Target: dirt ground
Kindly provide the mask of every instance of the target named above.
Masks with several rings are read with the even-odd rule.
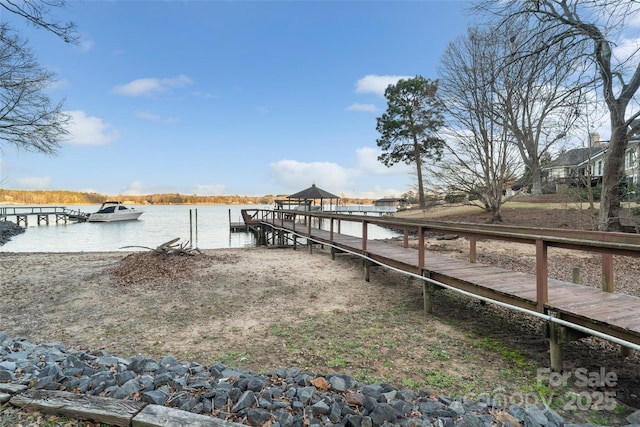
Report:
[[[364,382],[382,381],[409,388],[426,388],[442,394],[473,398],[483,394],[506,396],[513,404],[538,403],[545,396],[553,400],[556,409],[572,421],[619,425],[627,414],[640,407],[640,357],[621,357],[616,346],[591,338],[565,345],[565,369],[570,373],[581,367],[589,372],[615,372],[619,380],[614,388],[617,403],[607,410],[592,406],[575,408],[575,394],[590,398],[604,391],[600,388],[576,389],[571,383],[554,389],[539,379],[538,369],[548,367],[548,348],[540,322],[448,292],[438,292],[433,315],[425,315],[422,310],[421,285],[418,281],[380,267],[373,269],[370,283],[363,280],[362,261],[350,255],[339,255],[334,261],[327,250],[247,248],[204,251],[193,257],[162,257],[149,252],[44,254],[0,253],[0,332],[25,337],[34,343],[61,342],[76,349],[103,349],[123,357],[139,355],[156,358],[169,354],[181,360],[193,360],[208,364],[219,362],[260,372],[279,367],[297,366],[316,373],[344,372]],[[532,210],[513,212],[504,209],[505,223],[543,227],[571,226],[573,219],[567,212]],[[528,269],[532,254],[503,245],[478,246],[482,263],[506,263],[516,269]],[[429,241],[431,248],[464,259],[464,241]],[[628,262],[615,272],[617,277],[635,284],[640,266]],[[567,262],[585,265],[584,281],[598,281],[589,277],[590,258],[565,256]],[[482,214],[466,214],[450,220],[484,222]]]

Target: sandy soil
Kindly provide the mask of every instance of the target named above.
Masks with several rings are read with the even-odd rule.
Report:
[[[256,248],[207,251],[196,257],[172,257],[154,256],[147,252],[130,254],[116,253],[20,254],[0,254],[0,324],[3,331],[13,336],[25,336],[35,342],[60,341],[72,347],[104,349],[126,357],[139,354],[153,357],[170,353],[179,357],[210,358],[224,350],[228,341],[265,335],[273,319],[286,323],[304,314],[346,310],[354,305],[372,302],[377,296],[368,291],[361,269],[352,264],[328,262],[326,258],[313,257],[304,251]]]

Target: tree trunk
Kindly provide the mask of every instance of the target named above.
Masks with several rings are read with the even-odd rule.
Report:
[[[624,157],[628,141],[627,130],[624,118],[624,110],[620,112],[611,111],[612,134],[607,151],[603,176],[602,191],[599,214],[598,230],[603,231],[620,231],[621,227],[619,214],[621,198],[621,174],[624,163]]]
[[[423,184],[422,175],[422,164],[421,160],[419,147],[418,142],[416,137],[414,135],[414,153],[417,171],[418,189],[418,194],[419,206],[424,209],[426,206]]]
[[[530,164],[530,171],[532,183],[531,195],[543,195],[542,188],[542,176],[541,171],[539,165]]]

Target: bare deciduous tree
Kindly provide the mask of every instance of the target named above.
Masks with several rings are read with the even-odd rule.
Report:
[[[536,33],[528,21],[514,21],[510,27],[496,28],[493,32],[502,32],[503,36],[496,39],[496,53],[501,57],[499,75],[501,86],[495,94],[503,108],[505,124],[510,130],[528,172],[528,177],[532,181],[524,184],[531,185],[531,193],[537,195],[542,194],[541,160],[553,147],[565,142],[579,116],[582,86],[582,64],[570,61],[572,52],[568,49],[557,46],[552,46],[542,49],[550,35],[543,33]],[[521,52],[537,51],[537,55],[522,55]],[[531,37],[532,32],[537,36]]]
[[[509,127],[504,119],[504,101],[508,94],[497,96],[497,92],[504,92],[499,78],[502,61],[498,48],[500,37],[491,32],[483,32],[477,29],[469,29],[468,33],[451,43],[444,54],[440,70],[441,94],[446,111],[446,118],[449,135],[446,139],[446,153],[442,161],[437,164],[436,179],[444,191],[465,193],[481,201],[484,209],[492,214],[492,222],[502,222],[501,208],[505,200],[504,194],[505,186],[512,179],[521,162]]]
[[[62,111],[62,102],[54,104],[44,92],[54,81],[54,74],[40,67],[34,55],[27,46],[6,22],[0,22],[0,141],[22,149],[38,151],[47,154],[56,154],[60,142],[68,135],[67,124],[71,118]],[[62,23],[51,16],[52,9],[66,7],[66,0],[0,0],[0,7],[26,20],[35,27],[51,32],[66,42],[73,43],[78,39],[74,24],[70,22]]]
[[[68,134],[66,127],[70,117],[62,112],[62,102],[54,105],[44,91],[53,81],[53,74],[41,68],[23,41],[4,24],[0,24],[0,139],[4,142],[26,150],[32,150],[54,155],[59,146],[59,142]]]
[[[21,0],[17,1],[11,0],[0,0],[0,7],[10,12],[23,18],[33,25],[46,30],[54,34],[62,39],[66,42],[72,43],[77,41],[78,37],[75,31],[75,24],[71,22],[62,22],[51,17],[51,10],[55,8],[66,8],[66,0]]]
[[[598,228],[602,230],[617,230],[621,229],[619,211],[622,197],[624,156],[630,136],[640,130],[640,123],[634,124],[634,120],[640,116],[636,101],[634,111],[628,112],[640,86],[640,64],[637,46],[619,58],[613,55],[613,51],[624,30],[637,15],[640,10],[635,1],[601,0],[582,1],[578,0],[485,0],[478,3],[479,7],[495,13],[500,19],[502,25],[508,26],[515,20],[531,17],[538,21],[538,33],[554,34],[547,42],[546,46],[557,46],[561,48],[569,48],[582,58],[590,60],[597,71],[602,97],[608,108],[611,133],[604,169]],[[524,52],[527,56],[539,52]]]

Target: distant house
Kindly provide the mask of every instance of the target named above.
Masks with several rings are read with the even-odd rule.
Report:
[[[599,140],[598,134],[594,134],[589,147],[572,149],[560,155],[542,168],[548,183],[555,184],[556,189],[563,186],[579,186],[586,185],[588,176],[591,178],[591,186],[602,182],[608,144]],[[630,139],[625,153],[624,170],[628,185],[637,185],[640,181],[640,169],[638,161],[640,154],[640,134],[636,134]]]
[[[548,182],[556,183],[556,187],[561,186],[577,186],[586,184],[585,178],[589,177],[594,181],[600,182],[603,173],[604,157],[606,150],[606,145],[591,146],[593,147],[571,149],[559,155],[558,157],[542,168]]]
[[[379,207],[393,207],[397,209],[397,210],[408,209],[410,206],[407,199],[401,198],[385,198],[379,199],[373,202],[374,206]]]

